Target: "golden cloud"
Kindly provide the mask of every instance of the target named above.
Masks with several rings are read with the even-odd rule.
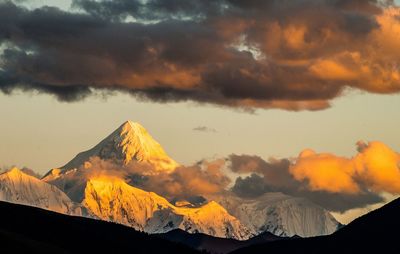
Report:
[[[303,151],[289,170],[296,180],[301,181],[306,181],[309,189],[315,191],[326,191],[334,193],[339,193],[356,194],[366,190],[376,192],[386,192],[394,194],[400,194],[400,155],[384,144],[380,142],[372,142],[368,143],[358,142],[358,154],[352,158],[340,157],[332,154],[324,153],[318,154],[310,150]]]

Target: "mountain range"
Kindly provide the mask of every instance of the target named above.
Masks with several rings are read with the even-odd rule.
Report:
[[[192,234],[201,233],[215,237],[245,240],[267,232],[284,237],[298,236],[305,237],[325,235],[335,232],[340,225],[329,212],[306,199],[293,197],[280,193],[268,193],[256,199],[243,199],[226,190],[226,192],[203,196],[204,201],[196,205],[187,201],[176,203],[162,196],[162,193],[155,193],[150,190],[144,190],[120,177],[114,172],[95,172],[89,161],[95,157],[101,160],[112,162],[116,169],[120,171],[132,162],[151,167],[152,170],[142,172],[143,177],[155,177],[159,174],[172,174],[181,165],[168,156],[162,147],[140,124],[127,121],[90,150],[80,153],[64,166],[50,170],[42,179],[27,175],[16,168],[0,175],[0,200],[34,206],[70,215],[84,216],[123,224],[148,233],[158,234],[180,229]],[[130,172],[120,172],[126,174]]]

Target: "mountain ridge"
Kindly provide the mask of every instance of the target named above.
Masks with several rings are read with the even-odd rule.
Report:
[[[148,233],[164,233],[174,229],[179,228],[191,233],[195,233],[200,232],[219,237],[232,238],[243,240],[250,238],[253,234],[236,219],[232,216],[220,205],[213,201],[197,208],[175,207],[169,201],[153,192],[147,192],[129,185],[117,178],[111,179],[102,177],[89,180],[85,189],[85,197],[82,203],[85,207],[97,217],[105,220],[109,220],[131,226],[138,230],[144,231]]]
[[[55,186],[47,183],[25,173],[15,167],[10,170],[1,174],[0,175],[0,200],[21,204],[33,206],[66,214],[81,215],[85,213],[80,206],[71,201],[69,197]]]
[[[257,198],[251,199],[245,199],[227,194],[223,195],[210,195],[209,198],[216,201],[228,210],[228,212],[237,218],[247,227],[258,234],[268,231],[278,236],[287,237],[291,237],[297,235],[301,237],[307,237],[330,234],[336,231],[340,225],[332,215],[324,209],[306,199],[289,196],[279,192],[269,192]]]

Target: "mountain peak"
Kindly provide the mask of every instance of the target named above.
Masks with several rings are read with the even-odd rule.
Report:
[[[33,180],[37,180],[36,178],[25,173],[21,170],[16,167],[14,167],[9,170],[1,174],[0,175],[0,179],[6,177],[11,178],[9,179],[14,179],[18,178],[20,179],[31,178]]]
[[[5,172],[0,174],[0,182],[2,181],[6,181],[11,182],[18,185],[19,184],[25,183],[36,184],[41,184],[42,182],[37,178],[24,172],[24,171],[16,167],[14,167],[9,170]],[[0,191],[1,193],[1,189],[0,187]],[[0,196],[1,198],[1,194],[0,192]]]
[[[145,129],[140,123],[131,121],[132,120],[129,120],[125,122],[121,125],[120,129],[125,129],[140,130],[144,130],[145,132]]]
[[[62,172],[82,166],[87,161],[92,157],[96,156],[102,159],[118,161],[125,165],[132,161],[147,163],[153,166],[157,171],[172,172],[179,164],[169,157],[161,146],[147,131],[141,124],[131,121],[126,121],[111,134],[90,150],[80,153],[73,159],[61,168]],[[51,173],[50,171],[45,177]]]
[[[99,144],[100,146],[103,142],[104,148],[101,152],[100,157],[106,157],[110,155],[109,153],[117,155],[121,160],[122,158],[124,164],[128,164],[130,161],[135,160],[139,162],[146,162],[151,164],[158,170],[165,170],[170,171],[179,165],[167,155],[161,146],[147,131],[141,124],[131,121],[127,121],[122,125],[108,137]],[[111,142],[111,147],[118,151],[110,151],[106,148],[110,147]]]
[[[21,170],[16,167],[14,167],[12,168],[6,172],[6,174],[11,175],[20,175],[24,174]]]
[[[133,137],[140,138],[144,138],[147,136],[153,139],[144,127],[139,123],[128,120],[119,127],[114,133],[119,133],[120,136],[127,135],[128,135],[132,138]]]
[[[80,215],[82,214],[82,210],[69,199],[66,194],[54,186],[38,179],[37,178],[25,173],[21,170],[15,167],[4,173],[0,174],[0,199],[4,201],[34,206],[62,213]]]

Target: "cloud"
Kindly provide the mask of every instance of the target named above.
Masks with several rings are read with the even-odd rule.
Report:
[[[270,161],[266,161],[259,156],[243,155],[236,155],[234,154],[229,156],[229,160],[231,164],[230,168],[233,172],[241,174],[249,174],[255,173],[259,175],[263,176],[264,182],[269,186],[268,188],[272,190],[279,191],[293,188],[297,190],[299,184],[291,175],[288,170],[291,163],[289,159],[284,159],[280,160],[274,159],[270,159]],[[258,179],[254,177],[247,178],[247,182],[253,179]]]
[[[256,174],[251,174],[251,175],[243,178],[239,176],[236,180],[235,184],[232,188],[232,191],[236,194],[241,197],[250,198],[258,197],[267,192],[271,192],[272,191],[265,182],[263,177],[260,176]]]
[[[140,163],[133,161],[126,165],[121,165],[109,160],[103,160],[97,157],[92,157],[89,161],[84,164],[78,172],[88,179],[104,176],[121,178],[133,186],[157,193],[171,200],[180,199],[191,199],[198,196],[218,193],[224,190],[231,181],[226,175],[222,173],[221,169],[224,164],[224,160],[217,160],[209,162],[204,162],[200,165],[186,166],[177,167],[173,173],[165,173],[155,169],[150,164],[144,163]]]
[[[381,142],[370,142],[369,144],[361,143],[357,143],[360,151],[354,159],[356,171],[356,179],[364,183],[369,188],[377,192],[385,192],[393,194],[400,194],[400,154],[396,152]]]
[[[358,143],[359,150],[362,147],[374,150],[373,154],[366,156],[363,152],[363,159],[358,155],[352,159],[348,159],[330,154],[318,154],[309,149],[304,150],[296,159],[271,159],[267,161],[258,156],[240,155],[232,155],[227,159],[230,163],[229,169],[236,173],[247,175],[238,177],[232,189],[233,192],[239,196],[247,198],[255,198],[269,191],[280,192],[294,196],[304,197],[329,210],[334,211],[343,212],[348,210],[382,202],[385,199],[381,196],[381,192],[387,192],[392,193],[393,189],[387,183],[378,186],[376,182],[369,182],[372,180],[377,181],[375,174],[365,178],[360,177],[359,173],[355,174],[364,170],[370,172],[369,167],[365,167],[367,158],[375,158],[380,157],[382,161],[393,166],[394,161],[388,160],[393,157],[378,156],[379,152],[377,147],[387,147],[381,143],[377,142],[372,142],[368,144],[364,143]],[[388,176],[393,176],[396,172],[393,168],[385,167],[381,164],[374,169],[380,168],[379,172],[383,175]],[[400,178],[393,178],[392,183],[396,184]],[[395,152],[387,150],[382,154],[391,154]],[[357,164],[351,162],[352,160],[357,161]]]
[[[194,128],[193,127],[193,131],[204,132],[213,133],[217,133],[217,130],[216,129],[205,126],[199,126]]]
[[[330,154],[317,154],[311,150],[304,150],[299,156],[295,164],[290,169],[290,171],[297,181],[302,181],[306,180],[309,189],[315,191],[321,191],[321,190],[333,193],[344,193],[351,194],[361,192],[360,187],[353,177],[355,174],[355,169],[351,160]]]
[[[306,150],[301,153],[296,162],[289,170],[296,180],[307,182],[307,187],[312,190],[336,193],[341,193],[356,194],[370,190],[378,193],[383,192],[394,194],[400,194],[400,154],[396,152],[381,142],[369,142],[371,143],[357,142],[358,154],[352,158],[339,157],[331,154],[317,154],[310,150]]]
[[[191,101],[246,109],[267,108],[280,108],[288,110],[319,110],[329,107],[331,100],[341,95],[343,90],[348,87],[375,93],[397,93],[400,89],[400,73],[398,67],[400,52],[397,46],[400,42],[400,11],[391,1],[365,0],[321,0],[267,1],[218,0],[214,1],[180,0],[126,0],[108,1],[76,0],[73,5],[79,12],[67,12],[49,7],[29,10],[5,0],[0,5],[0,43],[5,49],[0,57],[0,90],[9,94],[16,89],[31,90],[52,94],[62,101],[80,100],[99,90],[127,92],[140,99],[161,102]]]
[[[39,179],[41,179],[42,176],[38,173],[31,169],[26,167],[24,167],[20,170],[24,173]]]

